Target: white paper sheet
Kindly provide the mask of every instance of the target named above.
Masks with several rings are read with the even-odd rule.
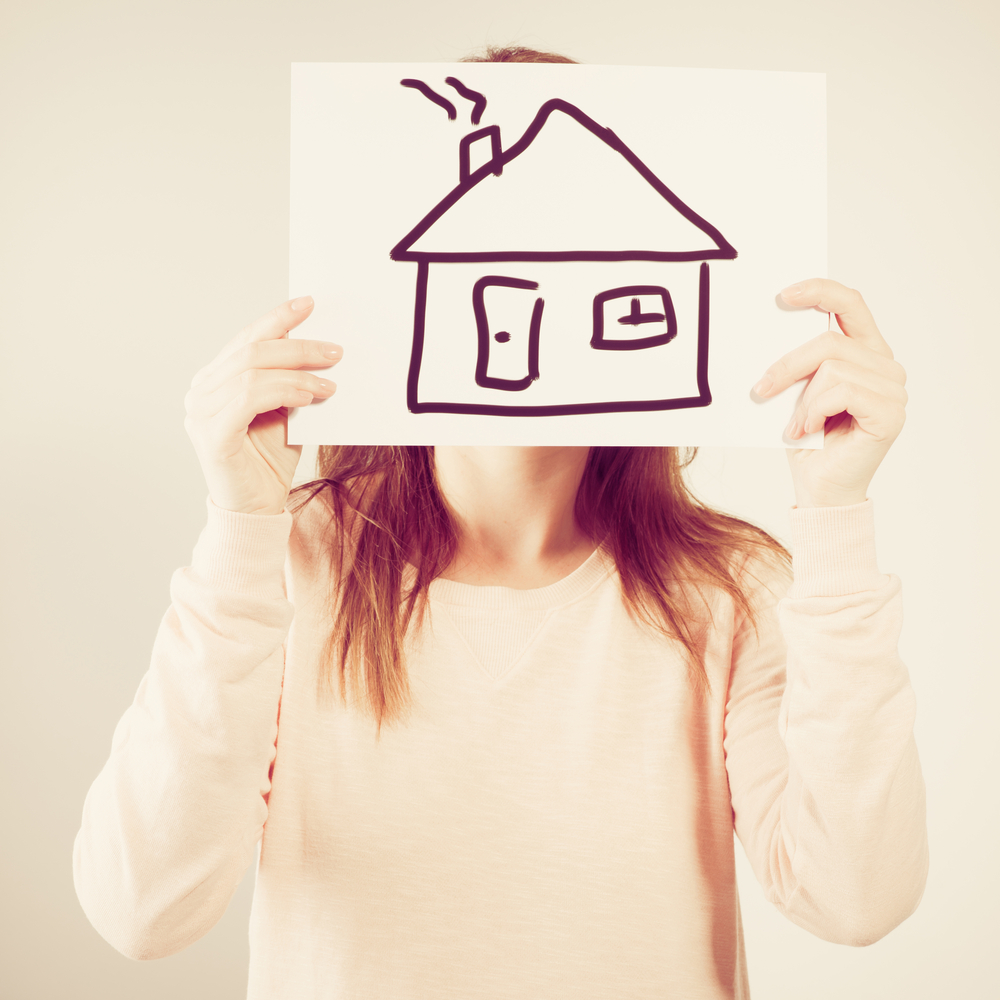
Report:
[[[783,354],[826,329],[826,315],[779,309],[775,294],[793,281],[826,274],[826,77],[821,74],[602,66],[419,63],[415,64],[293,64],[292,78],[290,295],[313,295],[315,314],[292,335],[343,344],[345,359],[330,372],[339,389],[332,398],[292,412],[288,441],[303,444],[527,444],[785,446],[782,434],[805,382],[764,403],[751,397],[751,385]],[[821,448],[819,432],[794,444]]]

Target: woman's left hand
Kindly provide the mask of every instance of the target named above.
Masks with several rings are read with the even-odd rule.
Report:
[[[785,355],[769,368],[753,390],[762,398],[772,397],[804,377],[810,377],[785,434],[791,441],[826,427],[823,449],[787,449],[798,507],[851,505],[865,501],[870,480],[905,422],[905,372],[879,331],[860,293],[828,279],[810,279],[785,289],[780,295],[792,308],[813,308],[834,314],[844,335],[830,330]]]

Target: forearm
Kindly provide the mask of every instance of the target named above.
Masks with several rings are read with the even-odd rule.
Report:
[[[790,761],[781,835],[785,845],[771,845],[771,867],[780,866],[787,855],[790,871],[784,885],[792,891],[779,903],[792,919],[828,939],[854,944],[867,944],[883,936],[915,910],[923,890],[927,865],[924,787],[913,732],[915,700],[906,672],[895,651],[896,637],[888,622],[901,620],[899,580],[887,577],[883,587],[853,601],[837,598],[785,599],[779,615],[789,646],[789,682],[778,726]]]
[[[744,791],[733,794],[738,828],[766,894],[792,919],[827,940],[864,945],[884,935],[913,911],[923,890],[927,861],[924,789],[913,734],[915,699],[896,647],[902,616],[899,579],[877,573],[871,529],[871,504],[841,510],[792,515],[796,538],[795,581],[776,612],[787,651],[787,682],[778,702],[779,686],[768,687],[772,716],[761,715],[743,734],[744,750],[751,748],[767,778],[755,784],[732,762]],[[755,655],[773,663],[780,655],[771,636]]]
[[[293,613],[283,591],[281,570],[289,517],[263,518],[213,511],[190,568],[176,572],[172,584],[172,604],[157,635],[151,666],[116,731],[111,756],[86,798],[82,826],[74,846],[74,876],[80,901],[94,925],[117,949],[139,959],[175,952],[208,930],[219,919],[252,857],[265,820],[269,765],[273,757],[283,666],[283,643]]]

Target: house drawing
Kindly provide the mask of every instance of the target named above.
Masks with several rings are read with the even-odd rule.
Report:
[[[719,231],[676,196],[615,134],[566,101],[555,99],[544,102],[523,135],[505,150],[496,124],[466,134],[459,144],[459,183],[390,250],[393,261],[417,263],[412,349],[407,382],[407,404],[409,411],[530,417],[626,411],[656,411],[709,405],[710,260],[733,260],[738,254]]]

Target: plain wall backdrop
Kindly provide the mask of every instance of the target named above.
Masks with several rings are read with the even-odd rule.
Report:
[[[113,730],[145,671],[173,568],[186,564],[204,517],[204,483],[182,427],[183,399],[191,377],[240,327],[286,297],[288,250],[289,64],[294,61],[451,61],[488,42],[550,47],[585,62],[827,72],[829,104],[830,276],[862,290],[909,380],[909,420],[873,484],[880,567],[902,577],[906,620],[901,645],[919,699],[917,733],[928,789],[931,871],[920,910],[881,942],[860,950],[826,944],[786,921],[768,905],[737,850],[751,986],[757,999],[996,997],[995,950],[998,935],[997,659],[988,623],[996,603],[997,324],[1000,7],[991,0],[677,2],[568,0],[404,0],[68,2],[5,0],[0,5],[0,301],[3,428],[3,810],[0,836],[0,998],[46,998],[242,998],[247,987],[249,872],[219,926],[180,955],[145,965],[115,953],[87,923],[72,889],[71,848],[87,789],[106,759]],[[703,498],[786,537],[791,485],[781,450],[703,450],[691,474]]]

